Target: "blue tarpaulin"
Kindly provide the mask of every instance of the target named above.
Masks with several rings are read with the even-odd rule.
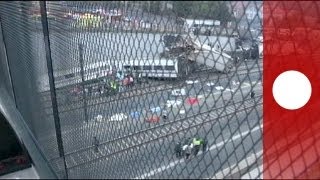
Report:
[[[131,117],[134,118],[139,118],[140,116],[140,112],[131,112]]]

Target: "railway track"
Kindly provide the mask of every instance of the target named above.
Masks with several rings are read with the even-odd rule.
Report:
[[[177,80],[172,81],[158,82],[149,86],[145,86],[139,87],[141,88],[152,87],[163,86],[168,85],[177,84],[177,81],[183,82],[183,80],[187,79],[191,79],[202,78],[209,73],[214,73],[216,72],[212,70],[214,69],[201,69],[191,74],[187,77],[181,78]],[[49,101],[51,101],[50,94],[50,92],[48,91],[46,92],[41,92],[40,94],[42,102]],[[240,73],[249,68],[248,67],[245,63],[244,65],[238,66],[236,67],[237,73]],[[69,89],[68,88],[62,89],[60,88],[56,90],[57,95],[58,94],[64,93],[68,93]],[[253,65],[258,65],[258,67],[262,67],[262,61],[258,61],[258,63],[254,63],[251,67],[255,66]],[[221,74],[220,75],[221,76],[232,75],[236,75],[235,72],[230,72],[232,73],[225,74]],[[93,83],[93,85],[87,87],[94,87],[98,86],[98,83]],[[132,89],[132,90],[139,89],[139,88],[134,88],[136,89]],[[218,75],[220,74],[214,74],[212,75]],[[59,99],[59,95],[57,98]]]
[[[174,121],[167,122],[150,128],[141,130],[136,132],[125,135],[119,138],[114,139],[102,142],[99,146],[100,150],[100,153],[94,153],[93,146],[86,147],[72,152],[65,153],[67,164],[69,170],[83,165],[89,163],[93,163],[103,158],[107,158],[107,157],[149,144],[171,136],[179,134],[182,135],[187,131],[213,122],[227,120],[230,115],[234,116],[243,113],[247,113],[248,109],[255,108],[262,108],[262,95],[257,97],[258,101],[256,104],[252,104],[252,101],[248,100],[238,102],[231,106],[225,107],[221,107],[214,110],[209,110],[195,115],[191,115],[187,117],[177,119]],[[49,161],[55,161],[59,160],[58,158],[54,158]],[[138,144],[137,139],[141,140]]]
[[[100,96],[92,98],[87,98],[87,107],[89,107],[120,100],[123,100],[135,97],[139,95],[140,96],[160,92],[171,90],[178,88],[180,88],[185,85],[185,81],[178,82],[174,82],[169,84],[168,83],[164,83],[153,86],[143,86],[145,87],[131,89],[130,91],[119,93],[113,96]],[[219,76],[208,76],[207,72],[196,73],[188,77],[188,80],[198,80],[202,84],[208,81],[214,81],[231,78],[237,76],[237,77],[246,76],[249,74],[254,74],[261,75],[260,65],[258,69],[249,69],[249,70],[245,67],[239,68],[238,72],[227,74],[222,74]],[[78,99],[63,105],[59,102],[59,112],[64,113],[79,109],[84,107],[84,99]],[[46,115],[52,115],[51,105],[51,101],[43,102],[47,104],[43,106],[46,112]],[[206,78],[203,77],[207,76]]]

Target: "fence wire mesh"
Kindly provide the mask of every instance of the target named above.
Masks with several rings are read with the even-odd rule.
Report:
[[[60,178],[242,178],[262,178],[262,71],[262,1],[87,1],[45,1],[46,16],[40,12],[40,3],[36,1],[24,2],[8,2],[2,1],[0,5],[1,24],[12,84],[17,106],[34,134],[51,166]],[[51,56],[55,90],[50,88],[50,81],[47,67]],[[56,91],[57,107],[53,107],[51,92]],[[44,21],[48,25],[49,35],[43,29]],[[57,108],[59,120],[54,114],[53,108]],[[57,120],[60,125],[61,130],[57,129]],[[6,59],[0,59],[5,64]],[[46,45],[47,34],[49,41]]]

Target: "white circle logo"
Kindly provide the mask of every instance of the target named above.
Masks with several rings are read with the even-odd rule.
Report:
[[[274,82],[272,90],[274,98],[279,105],[285,109],[294,110],[298,109],[304,106],[309,100],[311,96],[312,90],[311,84],[308,78],[302,73],[297,71],[292,70],[281,73]]]

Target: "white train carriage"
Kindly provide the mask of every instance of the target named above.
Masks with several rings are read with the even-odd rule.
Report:
[[[175,78],[179,77],[183,75],[187,75],[190,71],[191,70],[189,66],[188,67],[187,62],[186,60],[178,59],[172,59],[160,58],[160,59],[138,60],[129,61],[123,65],[123,68],[126,73],[133,73],[139,77],[143,77],[164,78]]]
[[[55,86],[57,89],[77,84],[82,82],[81,69],[80,67],[73,67],[75,68],[65,69],[67,70],[54,71],[54,74]],[[85,82],[100,78],[105,77],[112,74],[113,70],[113,68],[109,63],[105,62],[94,62],[96,63],[85,64],[84,69],[84,80]],[[39,92],[49,91],[50,88],[49,83],[48,75],[46,74],[39,77],[38,82]]]

